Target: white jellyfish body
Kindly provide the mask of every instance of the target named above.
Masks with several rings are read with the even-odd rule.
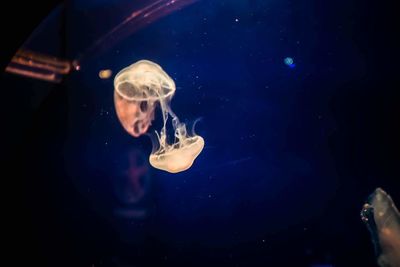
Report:
[[[145,60],[141,60],[121,70],[116,76],[114,80],[114,99],[117,115],[122,125],[126,131],[135,137],[138,137],[147,132],[149,126],[154,118],[154,114],[155,104],[159,101],[167,102],[171,99],[175,91],[175,82],[162,70],[160,66],[150,61]]]
[[[197,135],[192,137],[188,137],[186,131],[186,126],[182,123],[175,126],[175,142],[171,145],[167,144],[166,140],[165,135],[158,136],[160,146],[158,150],[151,154],[149,159],[150,163],[153,167],[173,173],[180,172],[189,169],[192,165],[194,161],[201,152],[204,147],[204,139],[200,136]]]
[[[146,133],[154,117],[154,111],[158,103],[161,109],[163,121],[163,126],[159,134],[157,132],[158,149],[152,152],[149,158],[150,164],[156,168],[173,173],[181,172],[190,168],[197,157],[201,152],[204,146],[204,139],[199,135],[188,136],[185,124],[181,123],[170,107],[170,102],[176,90],[175,83],[161,67],[155,63],[147,60],[141,60],[118,72],[114,80],[114,96],[117,115],[121,123],[127,132],[136,137]],[[171,145],[167,141],[166,123],[170,115],[172,118],[172,123],[174,130],[175,140]]]

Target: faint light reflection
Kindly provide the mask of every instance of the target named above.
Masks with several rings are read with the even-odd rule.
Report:
[[[113,72],[109,69],[103,69],[105,70],[100,70],[99,73],[99,78],[102,79],[109,79],[111,77],[112,73]]]
[[[150,187],[150,181],[149,166],[147,162],[147,159],[141,151],[137,149],[129,151],[126,167],[122,167],[118,166],[116,173],[113,178],[114,192],[119,204],[114,211],[115,215],[126,218],[132,218],[143,219],[147,214],[147,209],[143,204],[143,202],[147,197]]]
[[[98,55],[114,46],[115,44],[129,36],[141,28],[171,13],[199,0],[157,0],[155,1],[148,1],[147,5],[139,10],[134,11],[117,25],[111,29],[105,34],[92,44],[92,45],[83,56],[83,58],[79,58],[80,62],[87,60]]]
[[[290,68],[294,68],[296,66],[294,62],[293,58],[289,57],[286,57],[284,60],[284,64],[290,67]]]
[[[16,53],[11,60],[9,64],[6,68],[6,72],[15,74],[31,78],[43,80],[56,83],[61,82],[62,76],[68,74],[71,69],[71,63],[67,60],[60,59],[56,57],[35,52],[23,49],[19,49]]]

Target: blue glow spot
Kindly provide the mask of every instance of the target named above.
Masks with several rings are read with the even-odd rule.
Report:
[[[294,60],[293,62],[293,58],[289,57],[287,57],[284,59],[284,63],[287,65],[289,65],[293,64]]]
[[[290,57],[286,57],[284,60],[285,65],[289,66],[290,68],[294,68],[296,65],[295,66],[293,58]]]

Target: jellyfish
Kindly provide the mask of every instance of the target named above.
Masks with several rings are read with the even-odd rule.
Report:
[[[370,195],[366,204],[364,204],[361,214],[361,218],[366,224],[371,235],[374,246],[378,264],[382,267],[400,267],[400,214],[392,199],[385,191],[380,188],[378,188]]]
[[[126,131],[134,137],[138,137],[146,133],[154,117],[154,113],[155,105],[161,98],[165,101],[173,96],[175,88],[173,80],[169,78],[167,74],[162,71],[159,66],[149,61],[143,60],[123,69],[117,74],[114,80],[114,100],[117,116],[120,122]]]
[[[141,60],[121,70],[116,76],[114,80],[114,98],[117,115],[125,130],[133,136],[137,137],[146,133],[154,117],[155,108],[159,105],[162,113],[163,125],[159,133],[156,131],[157,138],[154,145],[156,147],[150,155],[149,160],[150,164],[155,168],[172,173],[177,173],[189,169],[204,147],[204,140],[201,136],[194,134],[191,137],[187,132],[186,125],[180,121],[176,114],[171,109],[170,103],[176,89],[174,81],[168,75],[158,64],[147,60]],[[166,127],[169,116],[172,116],[172,124],[174,132],[174,141],[170,144],[167,137],[167,131]]]

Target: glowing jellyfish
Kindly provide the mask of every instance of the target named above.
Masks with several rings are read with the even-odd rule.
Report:
[[[114,96],[116,109],[119,120],[125,129],[132,135],[137,137],[145,133],[153,120],[155,107],[159,104],[161,109],[163,121],[163,126],[159,134],[156,131],[158,144],[155,146],[159,148],[152,152],[149,158],[150,164],[155,168],[174,173],[180,172],[189,169],[204,147],[204,139],[199,135],[188,136],[185,124],[181,123],[170,107],[170,102],[175,92],[176,87],[174,82],[162,68],[157,64],[147,60],[141,60],[120,71],[116,76],[114,82],[115,91]],[[166,125],[169,116],[171,116],[175,139],[172,144],[168,144]]]
[[[370,232],[377,256],[378,263],[381,267],[385,267],[392,266],[390,267],[400,266],[400,214],[392,199],[385,191],[380,188],[378,188],[370,195],[366,204],[364,204],[361,214],[361,218],[366,224]]]
[[[121,70],[116,76],[114,80],[114,99],[117,115],[125,130],[133,136],[138,137],[146,132],[154,117],[154,111],[156,102],[163,98],[171,98],[174,92],[175,88],[174,82],[163,72],[159,66],[149,61],[142,60],[128,67]]]

